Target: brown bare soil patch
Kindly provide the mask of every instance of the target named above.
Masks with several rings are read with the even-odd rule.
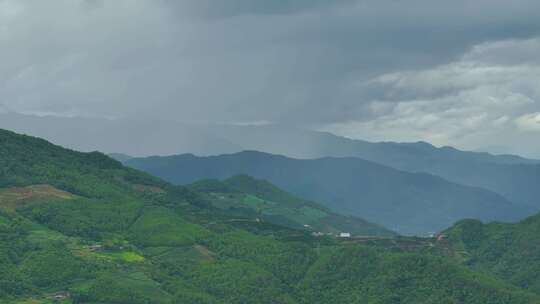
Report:
[[[0,189],[0,208],[4,209],[13,210],[18,206],[27,203],[44,199],[53,199],[70,200],[75,198],[76,196],[70,193],[60,190],[49,185],[31,185],[33,186],[21,187],[13,187]]]
[[[216,255],[207,248],[207,247],[200,245],[196,245],[195,244],[194,249],[198,251],[204,259],[205,260],[214,260],[214,255]]]

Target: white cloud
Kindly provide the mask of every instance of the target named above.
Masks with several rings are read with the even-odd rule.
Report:
[[[537,113],[540,107],[540,63],[527,61],[523,54],[531,54],[531,48],[535,48],[536,54],[540,54],[540,39],[518,41],[516,40],[490,43],[485,43],[474,48],[455,62],[424,70],[389,73],[365,82],[363,86],[381,86],[383,93],[380,99],[370,102],[374,105],[385,104],[385,112],[370,119],[337,123],[328,125],[324,129],[354,138],[368,138],[372,140],[387,140],[408,141],[425,140],[440,145],[455,145],[471,149],[485,146],[506,144],[512,140],[507,136],[520,137],[519,133],[523,131],[536,131],[540,129],[540,117]],[[521,144],[526,149],[539,147],[539,142],[526,142]],[[498,57],[507,63],[499,64]],[[398,97],[411,97],[404,100]]]
[[[527,131],[529,131],[540,132],[540,112],[535,112],[537,113],[531,113],[523,115],[515,119],[516,124],[520,130]]]

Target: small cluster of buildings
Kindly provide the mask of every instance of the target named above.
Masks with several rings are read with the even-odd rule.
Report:
[[[317,237],[321,237],[326,235],[329,236],[335,236],[341,238],[350,238],[352,237],[351,233],[346,232],[342,232],[336,235],[335,235],[331,233],[326,233],[326,234],[322,232],[312,232],[312,236]]]
[[[63,292],[57,292],[48,296],[49,299],[55,302],[59,302],[67,299],[71,296],[69,292],[65,291],[61,291]]]
[[[99,244],[92,244],[94,245],[89,245],[87,248],[91,251],[95,252],[102,251],[103,249],[103,245]]]

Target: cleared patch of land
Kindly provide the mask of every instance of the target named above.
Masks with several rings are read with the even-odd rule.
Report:
[[[29,202],[48,199],[70,200],[76,198],[76,196],[68,192],[60,190],[50,185],[43,184],[45,185],[35,185],[24,187],[13,187],[2,189],[0,189],[0,208],[10,210],[15,210],[18,206]]]

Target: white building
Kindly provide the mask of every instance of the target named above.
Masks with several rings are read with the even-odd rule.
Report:
[[[343,232],[339,234],[339,237],[344,238],[349,238],[352,236],[350,235],[352,234]]]

